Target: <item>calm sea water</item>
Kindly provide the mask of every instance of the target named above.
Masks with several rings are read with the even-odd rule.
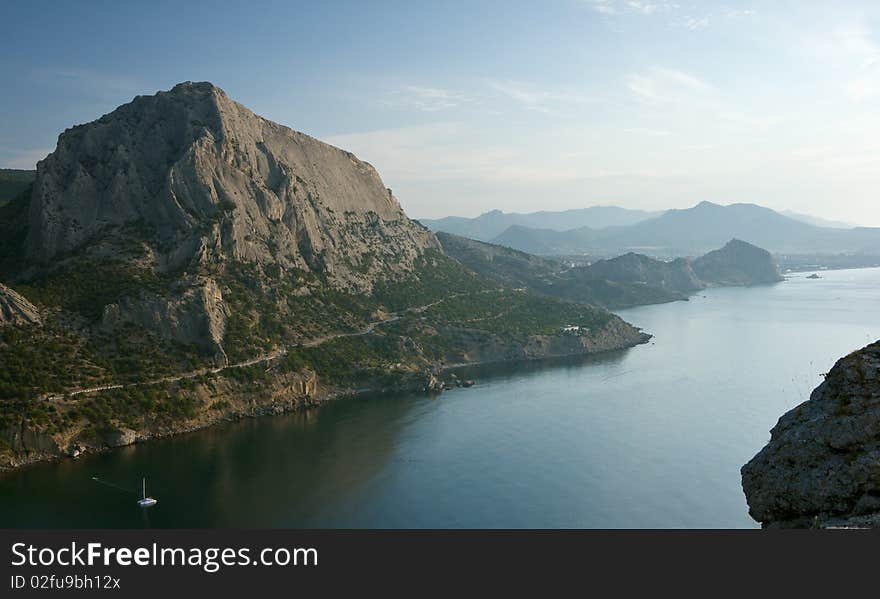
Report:
[[[777,286],[703,291],[690,301],[621,311],[622,317],[656,335],[651,344],[597,358],[467,369],[479,384],[433,398],[409,393],[338,401],[306,413],[256,419],[73,461],[40,465],[0,478],[0,527],[747,527],[753,527],[740,486],[739,468],[769,440],[769,430],[781,414],[806,399],[837,358],[880,337],[880,269],[827,272],[817,281],[799,275]],[[143,511],[135,505],[141,475],[148,476],[149,493],[160,500],[156,507]]]

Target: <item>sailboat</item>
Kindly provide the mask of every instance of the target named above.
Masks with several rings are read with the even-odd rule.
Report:
[[[138,505],[143,508],[148,507],[154,506],[157,502],[157,500],[151,497],[148,497],[146,494],[145,477],[142,480],[142,499],[138,499]]]

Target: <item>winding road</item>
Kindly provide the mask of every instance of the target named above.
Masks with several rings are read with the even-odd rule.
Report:
[[[150,380],[124,384],[109,384],[72,390],[61,394],[47,395],[46,400],[55,400],[74,397],[78,395],[109,390],[168,383],[194,378],[208,374],[216,374],[229,369],[248,367],[262,363],[270,362],[286,355],[290,349],[316,347],[339,338],[363,336],[373,333],[376,327],[398,321],[401,316],[397,313],[391,313],[389,318],[369,323],[364,329],[358,331],[342,333],[335,333],[323,336],[288,347],[277,349],[269,353],[236,363],[214,368],[205,368],[177,375],[163,377]],[[404,309],[403,313],[410,313],[419,314],[445,301],[469,294],[465,293],[455,293],[425,305]],[[476,293],[486,293],[502,290],[503,289],[483,290]]]

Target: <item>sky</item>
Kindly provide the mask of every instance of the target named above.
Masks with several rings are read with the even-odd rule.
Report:
[[[474,216],[491,209],[520,212],[612,205],[651,210],[691,206],[704,200],[720,203],[750,202],[863,225],[880,226],[880,3],[791,1],[703,2],[648,0],[548,0],[532,2],[289,2],[56,2],[5,0],[0,7],[0,167],[29,168],[54,149],[58,134],[68,127],[95,119],[140,94],[151,94],[182,81],[211,81],[258,114],[351,151],[375,166],[411,217]]]

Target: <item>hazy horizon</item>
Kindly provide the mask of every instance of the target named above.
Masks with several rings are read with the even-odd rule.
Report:
[[[296,6],[276,1],[202,9],[164,1],[141,7],[88,2],[67,5],[39,2],[3,7],[6,30],[0,67],[10,87],[0,100],[0,167],[29,168],[52,150],[60,131],[96,119],[139,94],[151,94],[185,80],[210,80],[260,115],[350,150],[375,166],[411,217],[476,216],[489,210],[528,212],[612,205],[648,211],[690,207],[704,200],[721,204],[750,203],[858,225],[880,226],[880,210],[873,193],[880,183],[880,149],[872,137],[880,122],[874,109],[880,94],[880,6],[866,2],[678,2],[623,0],[562,0],[539,5],[507,2],[441,3],[425,6],[391,3],[379,7],[343,2]]]

